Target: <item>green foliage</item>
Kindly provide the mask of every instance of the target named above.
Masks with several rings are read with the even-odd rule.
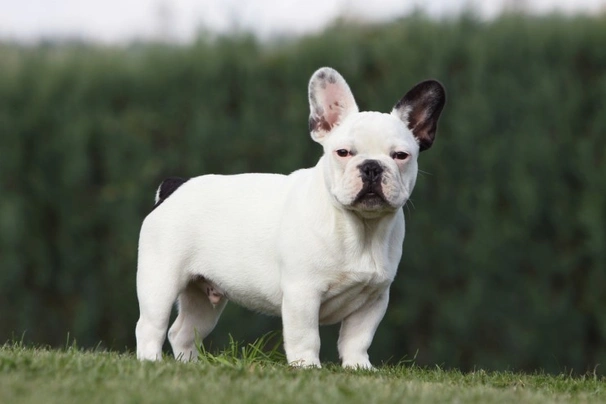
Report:
[[[197,344],[199,354],[198,360],[203,363],[213,365],[221,365],[236,368],[250,367],[257,364],[262,365],[274,365],[278,364],[282,365],[286,364],[286,357],[281,348],[282,338],[278,338],[280,334],[276,332],[270,332],[250,343],[242,343],[237,341],[229,334],[229,344],[219,354],[214,354],[205,348],[204,344]]]
[[[319,369],[294,369],[284,364],[253,362],[240,366],[232,366],[241,359],[225,355],[226,363],[181,363],[171,359],[161,362],[138,362],[133,355],[99,351],[85,351],[71,347],[61,351],[6,344],[0,348],[0,401],[8,403],[72,403],[141,402],[150,403],[215,401],[223,403],[362,403],[400,403],[404,402],[425,403],[448,402],[483,403],[521,402],[528,403],[563,402],[570,403],[604,402],[606,398],[603,387],[605,380],[594,375],[575,377],[563,374],[554,375],[475,371],[468,373],[444,370],[437,367],[400,366],[382,367],[375,371],[349,371],[333,365]]]
[[[84,347],[134,348],[134,326],[138,315],[135,288],[137,239],[140,223],[152,206],[156,186],[168,175],[193,176],[206,173],[287,172],[314,164],[322,151],[307,135],[307,79],[316,68],[330,64],[346,77],[362,109],[388,111],[410,86],[432,76],[446,84],[448,99],[434,147],[420,156],[421,169],[410,210],[406,209],[407,235],[400,271],[392,289],[390,306],[370,352],[376,363],[414,355],[418,364],[444,367],[587,372],[606,362],[606,145],[606,25],[604,17],[578,18],[506,16],[488,24],[466,17],[451,22],[433,22],[416,16],[381,26],[338,24],[319,35],[277,44],[260,44],[247,36],[202,40],[189,46],[134,45],[125,49],[80,45],[0,46],[0,340],[24,336],[25,340],[61,347],[68,332]],[[230,305],[208,343],[219,347],[228,344],[227,333],[248,341],[280,327],[279,320],[251,314]],[[335,328],[323,330],[323,357],[336,361]]]

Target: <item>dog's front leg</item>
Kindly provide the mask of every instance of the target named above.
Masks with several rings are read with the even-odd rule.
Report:
[[[288,363],[293,366],[308,367],[321,367],[319,357],[320,346],[319,323],[320,294],[312,290],[306,290],[299,287],[289,289],[284,291],[282,303],[283,336],[285,349]]]
[[[386,311],[389,298],[389,288],[386,289],[376,300],[369,302],[343,320],[341,326],[339,335],[338,346],[339,355],[342,361],[342,367],[352,368],[373,369],[367,351],[370,346],[376,330]]]

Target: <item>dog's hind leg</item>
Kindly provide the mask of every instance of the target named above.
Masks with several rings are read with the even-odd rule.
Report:
[[[140,312],[140,317],[136,325],[137,357],[141,360],[162,360],[162,346],[165,340],[168,323],[172,308],[181,289],[185,286],[175,277],[166,277],[162,267],[150,257],[140,256],[139,266],[137,274],[137,290]]]
[[[213,296],[204,288],[209,286],[205,281],[196,280],[192,280],[180,294],[178,300],[178,307],[179,313],[177,318],[169,331],[168,335],[175,357],[183,361],[197,360],[196,339],[202,341],[214,328],[227,301],[226,296]]]

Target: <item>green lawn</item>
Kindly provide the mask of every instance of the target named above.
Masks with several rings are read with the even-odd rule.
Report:
[[[331,363],[322,369],[294,369],[286,366],[276,351],[265,354],[258,350],[258,346],[241,347],[234,343],[229,351],[215,356],[203,351],[201,362],[183,364],[170,359],[155,363],[139,363],[132,354],[86,351],[75,348],[56,350],[24,347],[18,344],[7,344],[0,348],[0,403],[134,403],[139,402],[178,403],[271,403],[275,402],[296,403],[440,403],[447,402],[470,403],[532,403],[561,402],[569,403],[606,402],[606,379],[592,376],[579,377],[477,371],[470,373],[442,370],[438,368],[423,369],[411,364],[383,367],[375,371],[346,371]]]

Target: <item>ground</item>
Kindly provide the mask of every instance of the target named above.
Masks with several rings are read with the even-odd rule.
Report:
[[[128,403],[132,402],[161,403],[211,402],[216,403],[341,403],[445,403],[449,402],[472,403],[538,403],[561,402],[569,403],[606,402],[606,378],[592,375],[578,376],[476,371],[469,373],[433,368],[421,368],[409,362],[396,365],[379,367],[376,371],[348,371],[330,363],[321,369],[295,369],[286,365],[278,347],[268,352],[260,348],[266,346],[264,340],[257,344],[242,346],[235,343],[224,352],[214,355],[201,350],[201,361],[194,363],[181,363],[169,358],[161,362],[138,362],[133,354],[84,350],[73,347],[59,350],[25,347],[21,344],[9,343],[0,348],[0,403]]]

